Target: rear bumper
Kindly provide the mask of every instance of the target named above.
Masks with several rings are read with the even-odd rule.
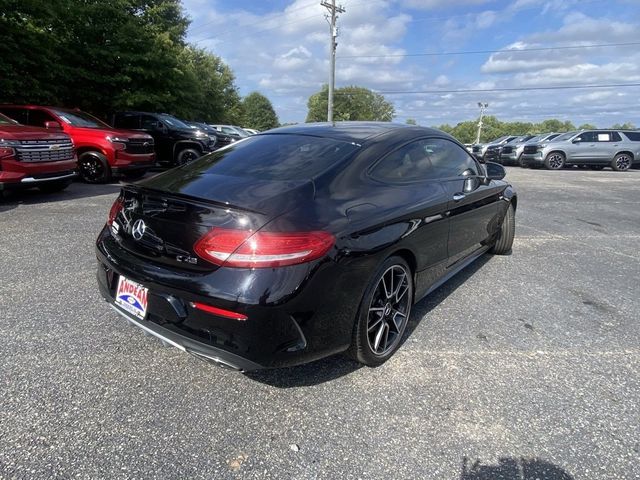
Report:
[[[242,371],[298,365],[344,351],[350,345],[353,326],[368,271],[362,268],[347,268],[331,262],[297,265],[281,269],[237,269],[221,268],[209,273],[179,273],[140,259],[122,249],[105,228],[98,239],[96,251],[98,261],[97,280],[102,297],[131,323],[166,342],[198,357]],[[144,320],[135,318],[115,305],[116,288],[121,275],[148,288],[147,314]],[[195,308],[197,302],[245,315],[247,320],[230,319]]]
[[[145,332],[159,339],[164,343],[172,346],[197,357],[224,367],[239,371],[252,371],[266,368],[243,357],[236,355],[225,350],[194,341],[184,336],[150,321],[145,321],[135,318],[128,313],[113,304],[107,296],[106,300],[110,303],[111,308],[124,318],[132,325],[141,329]]]

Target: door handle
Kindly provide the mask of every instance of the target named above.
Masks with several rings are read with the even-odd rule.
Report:
[[[465,198],[467,196],[463,193],[457,193],[453,195],[453,199],[456,203],[457,202]]]

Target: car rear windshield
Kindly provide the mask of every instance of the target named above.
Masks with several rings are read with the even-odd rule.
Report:
[[[65,122],[73,126],[88,128],[111,128],[101,121],[89,114],[84,112],[75,110],[71,111],[58,109],[54,109],[53,112],[61,119]]]
[[[359,148],[357,144],[331,139],[302,135],[282,134],[252,136],[207,155],[183,168],[193,173],[222,175],[226,176],[247,177],[263,180],[306,180],[316,176]]]

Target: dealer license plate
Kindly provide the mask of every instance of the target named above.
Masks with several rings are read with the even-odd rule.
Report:
[[[120,276],[119,279],[115,299],[115,303],[129,313],[140,319],[145,319],[147,308],[148,289],[137,283],[130,280],[123,276]]]

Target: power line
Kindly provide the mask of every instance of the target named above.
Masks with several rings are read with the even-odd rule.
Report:
[[[616,43],[573,46],[539,47],[516,49],[477,50],[473,51],[442,52],[426,53],[398,54],[374,55],[348,55],[336,57],[339,59],[360,58],[382,58],[405,57],[443,56],[480,54],[499,53],[515,53],[537,51],[567,50],[572,49],[598,48],[611,47],[634,46],[640,45],[640,42],[628,42],[626,43]]]
[[[640,83],[628,83],[624,84],[609,84],[577,85],[560,85],[550,86],[528,87],[512,87],[485,89],[468,89],[446,90],[432,90],[410,91],[373,91],[376,93],[385,95],[406,94],[445,94],[482,93],[518,91],[532,91],[551,90],[574,89],[616,88],[635,87],[640,87]],[[335,95],[352,95],[352,94],[344,92],[336,92]]]

